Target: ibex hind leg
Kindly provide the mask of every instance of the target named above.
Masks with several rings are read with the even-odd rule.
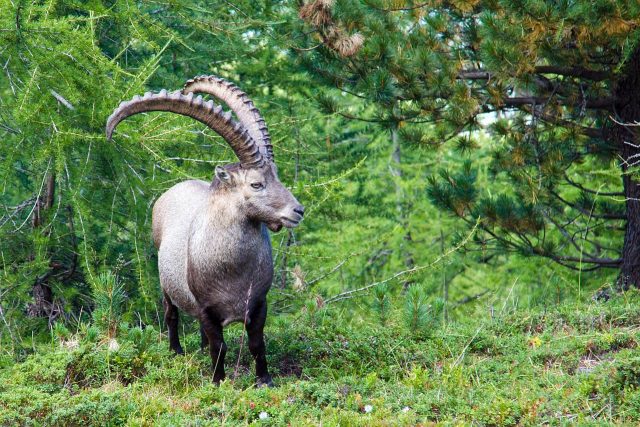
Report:
[[[180,355],[184,353],[184,352],[179,340],[178,328],[179,318],[178,308],[172,303],[170,298],[165,292],[163,300],[165,322],[168,328],[169,344],[170,349],[174,351],[175,353]]]
[[[250,315],[251,320],[246,326],[247,333],[249,338],[248,343],[249,349],[255,361],[256,367],[256,383],[258,387],[263,386],[273,387],[272,377],[269,373],[266,358],[266,350],[263,333],[267,312],[267,305],[266,300],[257,304]]]
[[[225,373],[224,364],[227,348],[227,346],[224,340],[222,324],[214,309],[208,307],[203,309],[200,316],[201,328],[203,329],[209,344],[209,348],[213,369],[213,382],[217,384],[225,378]]]

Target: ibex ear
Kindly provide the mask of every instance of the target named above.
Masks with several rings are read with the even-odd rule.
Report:
[[[231,181],[231,175],[223,168],[219,166],[215,166],[215,174],[216,176],[221,182],[226,183],[230,183]]]

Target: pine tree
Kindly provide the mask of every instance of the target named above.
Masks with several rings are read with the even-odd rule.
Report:
[[[476,241],[485,249],[545,257],[569,268],[585,271],[606,268],[619,269],[619,283],[624,289],[630,285],[640,287],[640,180],[636,171],[640,158],[640,128],[633,125],[640,120],[640,4],[633,0],[559,1],[543,0],[369,1],[365,2],[313,0],[301,8],[300,37],[306,37],[307,43],[297,54],[316,79],[342,90],[341,100],[321,98],[323,106],[349,119],[374,121],[390,129],[398,127],[405,145],[453,146],[461,159],[459,169],[433,171],[428,196],[438,205],[472,225],[479,216],[482,230]],[[346,55],[326,40],[329,27],[339,27],[345,37],[359,33],[364,41],[356,52]],[[489,155],[490,188],[479,188],[479,158]],[[478,142],[485,132],[491,138],[489,143]]]

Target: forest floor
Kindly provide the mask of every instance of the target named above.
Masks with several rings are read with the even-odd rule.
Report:
[[[392,318],[385,327],[374,321],[354,321],[347,312],[327,308],[297,317],[272,315],[267,328],[269,360],[277,387],[270,389],[253,387],[252,365],[240,325],[228,329],[227,375],[231,378],[218,387],[210,382],[209,357],[199,351],[199,335],[194,332],[183,337],[187,355],[174,357],[169,351],[166,336],[156,327],[138,328],[121,325],[113,342],[92,325],[71,333],[55,327],[50,344],[41,345],[19,358],[5,350],[0,357],[0,425],[346,425],[421,425],[443,424],[508,425],[616,424],[627,425],[640,423],[640,293],[630,292],[605,303],[592,302],[567,304],[557,307],[489,315],[482,319],[448,323],[417,335]]]

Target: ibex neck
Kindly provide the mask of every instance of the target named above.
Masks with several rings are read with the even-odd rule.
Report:
[[[239,196],[223,192],[214,192],[211,197],[210,201],[207,206],[207,215],[210,219],[210,225],[219,228],[228,229],[240,226],[245,227],[254,225],[259,227],[259,223],[256,224],[248,218],[242,204]]]

